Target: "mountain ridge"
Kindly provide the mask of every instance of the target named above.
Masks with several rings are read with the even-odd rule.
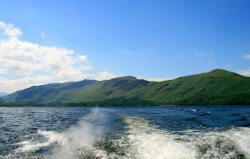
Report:
[[[108,80],[101,81],[91,80],[84,80],[77,82],[71,82],[51,84],[30,87],[13,93],[2,98],[2,103],[13,105],[115,105],[174,105],[227,105],[250,104],[250,78],[228,71],[220,69],[210,71],[210,72],[180,77],[172,80],[157,82],[149,81],[130,76],[119,77]]]

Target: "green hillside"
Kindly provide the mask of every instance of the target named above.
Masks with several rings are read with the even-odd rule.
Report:
[[[46,104],[61,101],[66,101],[69,95],[73,94],[78,91],[95,82],[97,82],[94,80],[82,80],[84,81],[74,82],[70,82],[59,84],[60,83],[54,84],[50,84],[38,86],[35,86],[19,91],[2,98],[7,103],[27,103],[42,104]]]
[[[189,105],[206,104],[214,105],[227,104],[250,104],[250,78],[241,76],[240,75],[222,70],[215,70],[208,73],[201,74],[183,77],[173,80],[161,82],[151,82],[146,89],[139,90],[135,90],[134,95],[138,95],[143,94],[143,98],[147,99],[151,101],[156,102],[160,104],[185,104]]]
[[[155,104],[160,105],[174,104],[181,105],[217,105],[250,104],[250,78],[239,75],[235,73],[217,69],[207,73],[182,77],[172,80],[160,82],[151,82],[133,77],[129,76],[116,78],[109,80],[102,81],[86,80],[78,82],[71,82],[59,84],[51,84],[33,87],[19,91],[2,98],[6,104],[21,104],[32,105],[36,104],[47,105],[59,104],[64,105],[68,104],[73,105],[151,105]]]

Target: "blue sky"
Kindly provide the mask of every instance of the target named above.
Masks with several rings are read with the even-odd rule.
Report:
[[[110,76],[130,75],[152,79],[162,79],[209,71],[216,68],[220,68],[238,72],[246,75],[250,75],[250,43],[250,0],[152,0],[54,0],[32,1],[24,0],[20,1],[8,0],[9,1],[0,0],[0,20],[6,24],[11,24],[23,32],[18,38],[19,41],[26,42],[43,46],[63,48],[71,50],[86,57],[84,66],[88,65],[91,69],[86,69],[85,74],[92,75],[82,77],[97,77],[95,75],[101,72]],[[37,76],[42,70],[32,72],[30,76]],[[11,79],[16,79],[21,78],[16,73]],[[5,73],[2,77],[9,77],[11,73]],[[2,87],[3,91],[7,89]]]

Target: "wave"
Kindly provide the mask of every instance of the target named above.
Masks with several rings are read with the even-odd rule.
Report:
[[[190,130],[179,132],[174,132],[163,130],[146,119],[138,117],[132,117],[128,116],[123,118],[124,123],[124,130],[118,139],[109,139],[110,141],[105,141],[105,135],[103,127],[91,124],[88,120],[103,120],[97,117],[102,117],[106,116],[96,110],[87,116],[86,116],[76,125],[63,132],[47,131],[38,130],[36,135],[41,137],[42,139],[35,138],[31,140],[27,140],[19,143],[19,147],[15,152],[17,156],[21,154],[25,155],[34,153],[44,148],[53,147],[51,154],[39,158],[64,159],[80,159],[84,158],[107,159],[215,159],[238,159],[236,158],[245,159],[243,158],[250,159],[250,128],[234,128],[224,131],[217,131],[201,132]],[[99,145],[104,142],[106,142],[113,148],[117,150],[115,151],[109,150],[106,148]]]
[[[152,158],[162,159],[221,159],[250,158],[250,128],[233,128],[230,130],[218,132],[219,131],[209,132],[197,132],[190,130],[189,131],[177,132],[174,133],[162,130],[155,125],[146,120],[142,118],[134,117],[125,117],[124,121],[127,125],[127,131],[125,137],[119,141],[121,148],[125,149],[124,151],[126,155],[132,158],[141,159],[154,159]]]
[[[87,115],[74,126],[65,131],[60,133],[52,131],[46,131],[38,130],[36,135],[37,137],[37,140],[28,140],[18,143],[20,147],[14,152],[20,156],[21,153],[23,155],[38,151],[43,148],[53,146],[54,148],[53,153],[45,157],[47,158],[56,159],[67,159],[90,158],[103,158],[103,159],[107,158],[106,152],[102,150],[95,147],[95,143],[97,143],[102,137],[104,132],[102,127],[91,124],[90,120],[100,119],[100,117],[105,117],[100,113],[95,108],[91,113]],[[39,136],[42,137],[42,140],[38,140]]]
[[[187,159],[196,158],[197,154],[196,155],[195,147],[190,143],[179,140],[177,140],[176,136],[160,129],[156,126],[152,124],[148,121],[142,118],[134,117],[126,117],[124,120],[127,125],[127,129],[126,136],[123,138],[124,142],[121,142],[123,146],[122,146],[125,150],[126,155],[132,158],[143,159],[151,159],[155,158],[159,159],[163,159],[167,158],[172,159]]]

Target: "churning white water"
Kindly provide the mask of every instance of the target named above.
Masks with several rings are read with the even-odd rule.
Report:
[[[185,159],[196,158],[198,155],[196,149],[192,143],[183,141],[181,140],[177,140],[177,136],[171,134],[165,131],[160,130],[156,126],[152,125],[146,120],[141,118],[135,117],[126,117],[125,120],[128,129],[126,139],[128,145],[128,149],[126,151],[127,156],[132,158],[145,159],[168,159],[166,158],[173,159]]]
[[[127,117],[124,119],[127,124],[128,129],[126,134],[120,142],[122,147],[126,149],[125,151],[126,155],[130,158],[143,159],[206,159],[225,159],[246,158],[250,158],[250,128],[240,128],[219,132],[199,132],[189,131],[174,133],[162,130],[148,121],[142,118],[134,117]]]
[[[95,126],[87,120],[95,120],[96,118],[100,119],[104,117],[103,114],[98,111],[98,109],[94,109],[92,112],[79,121],[77,125],[73,126],[67,130],[63,132],[59,133],[52,131],[44,131],[38,130],[37,134],[43,137],[45,139],[41,141],[34,140],[32,141],[24,141],[19,143],[20,147],[15,151],[18,153],[28,153],[32,152],[37,151],[42,148],[51,146],[55,144],[56,148],[53,151],[52,155],[51,155],[46,158],[59,159],[66,159],[89,158],[87,157],[96,158],[107,158],[105,151],[95,148],[93,145],[101,139],[104,133],[103,128],[99,126]]]
[[[181,159],[225,159],[246,158],[250,159],[250,128],[233,128],[229,130],[219,131],[214,130],[203,132],[190,130],[178,132],[173,132],[162,129],[143,118],[127,116],[123,118],[124,127],[119,138],[113,139],[108,143],[112,144],[111,146],[119,150],[119,153],[115,152],[112,152],[104,147],[96,146],[105,139],[105,128],[103,127],[94,125],[87,120],[92,119],[105,120],[106,116],[96,110],[83,118],[77,125],[75,125],[63,132],[47,131],[38,130],[37,135],[42,137],[42,140],[37,140],[34,138],[30,140],[26,140],[18,143],[19,147],[15,151],[16,154],[29,154],[40,150],[47,147],[53,147],[52,152],[43,158],[60,159],[82,159],[86,158],[105,159]],[[9,158],[14,157],[9,154]]]

